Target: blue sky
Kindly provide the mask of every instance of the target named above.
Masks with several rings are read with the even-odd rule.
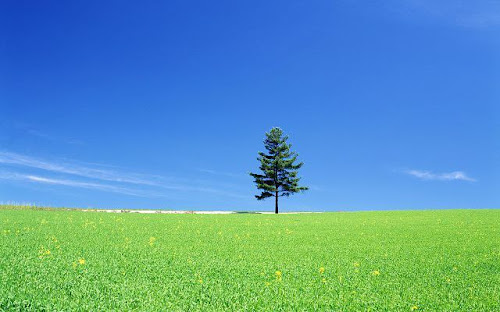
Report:
[[[274,126],[282,127],[305,164],[300,174],[310,190],[282,201],[282,211],[307,210],[424,209],[449,208],[500,208],[500,3],[491,1],[432,1],[428,0],[372,1],[153,1],[144,3],[119,1],[72,2],[4,1],[0,6],[0,200],[59,206],[136,208],[273,210],[273,201],[255,201],[256,189],[247,173],[258,168],[257,151],[261,150],[264,133]]]

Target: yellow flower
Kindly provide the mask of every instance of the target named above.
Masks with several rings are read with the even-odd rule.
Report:
[[[197,281],[201,284],[203,284],[203,280],[201,278]]]
[[[360,263],[358,262],[354,262],[354,267],[360,267]]]
[[[372,272],[372,275],[376,276],[380,275],[380,272],[377,270],[376,270]]]
[[[280,281],[282,278],[282,272],[280,271],[276,271],[275,273],[276,279]]]
[[[78,260],[78,262],[80,265],[84,265],[86,263],[85,259],[82,258]]]
[[[415,305],[411,307],[411,311],[417,310],[419,308]]]
[[[325,272],[325,268],[324,267],[320,267],[319,269],[319,273],[322,274]]]
[[[149,245],[152,246],[153,246],[154,243],[156,239],[155,237],[150,237],[149,240]]]
[[[40,251],[39,254],[39,258],[42,259],[46,256],[47,256],[51,255],[51,251],[47,249],[47,250],[42,246]]]

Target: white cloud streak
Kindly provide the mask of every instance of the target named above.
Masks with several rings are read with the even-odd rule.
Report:
[[[9,173],[0,173],[0,179],[4,179],[12,181],[25,181],[43,184],[57,185],[90,189],[102,191],[111,192],[135,196],[146,197],[162,197],[165,195],[155,192],[151,191],[139,190],[118,186],[106,184],[98,183],[85,182],[66,179],[58,179],[50,178],[34,175],[23,174],[8,172]]]
[[[466,173],[462,171],[455,171],[447,173],[433,173],[429,171],[421,170],[406,170],[405,173],[420,179],[423,180],[434,180],[447,181],[460,180],[472,182],[476,182],[477,180],[466,175]]]
[[[98,183],[83,181],[79,181],[72,179],[56,179],[32,175],[24,175],[17,172],[1,175],[0,178],[7,179],[9,174],[14,179],[49,184],[61,185],[100,190],[139,196],[162,196],[160,190],[165,190],[187,192],[199,192],[237,198],[245,198],[247,197],[219,188],[208,187],[205,185],[199,185],[185,179],[166,178],[162,176],[119,172],[115,170],[98,168],[76,164],[73,162],[67,162],[55,163],[20,154],[4,151],[0,151],[0,164],[39,169],[53,173],[77,176],[90,179],[108,182],[108,183]],[[109,184],[109,183],[126,184],[130,185],[127,187]],[[146,190],[144,188],[157,188],[155,192]],[[168,183],[167,180],[177,180],[177,183]],[[141,185],[141,189],[136,188]]]
[[[224,172],[210,169],[198,169],[200,172],[209,174],[213,175],[222,176],[232,177],[236,178],[245,177],[245,175],[241,174],[232,173],[228,172]]]
[[[88,167],[67,163],[62,163],[58,164],[11,152],[0,151],[0,163],[35,168],[60,173],[75,175],[83,177],[114,182],[128,183],[148,185],[159,185],[156,182],[149,180],[142,176],[137,174],[126,174],[120,173],[110,170]]]

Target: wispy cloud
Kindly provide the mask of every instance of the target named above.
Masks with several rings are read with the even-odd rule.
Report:
[[[80,145],[84,144],[82,141],[72,138],[65,137],[58,134],[44,132],[34,125],[28,123],[17,121],[8,121],[3,123],[3,126],[7,128],[12,130],[11,135],[16,137],[22,134],[26,134],[30,136],[42,139],[46,141],[57,143],[64,143],[69,144]]]
[[[140,196],[160,196],[162,191],[197,192],[212,194],[229,197],[240,198],[247,198],[240,194],[229,191],[224,187],[218,187],[214,184],[206,183],[202,184],[182,178],[167,177],[114,170],[107,166],[100,165],[87,163],[85,164],[80,164],[74,161],[48,161],[16,153],[5,151],[0,151],[0,164],[21,167],[40,169],[53,174],[66,175],[73,176],[73,179],[64,179],[22,174],[15,172],[8,174],[0,175],[0,179],[11,179],[22,180],[41,183],[62,185],[100,190]],[[99,183],[92,181],[79,181],[74,179],[74,176],[88,179],[101,181]]]
[[[73,163],[63,162],[58,163],[37,159],[32,157],[10,152],[0,151],[0,163],[7,164],[16,165],[35,168],[60,173],[75,175],[88,178],[116,182],[149,185],[158,185],[158,182],[146,178],[146,176],[138,174],[126,174],[107,169],[95,168],[79,165]],[[151,179],[154,176],[150,176]]]
[[[228,172],[220,171],[209,169],[198,169],[198,171],[209,174],[213,175],[222,176],[232,177],[236,178],[242,177],[246,176],[242,174]]]
[[[45,177],[34,175],[23,174],[12,172],[0,172],[0,179],[6,179],[12,181],[25,181],[44,184],[57,185],[90,189],[108,192],[112,192],[129,195],[145,197],[161,197],[166,196],[160,193],[152,191],[144,190],[140,190],[134,189],[113,185],[99,183],[85,182],[67,179],[57,179]]]
[[[420,179],[425,180],[438,180],[445,181],[460,180],[472,182],[476,182],[477,180],[466,175],[466,173],[462,171],[455,171],[447,173],[432,173],[431,171],[419,170],[406,170],[405,173]]]
[[[71,139],[56,137],[56,136],[45,133],[38,130],[32,129],[31,128],[26,130],[26,133],[30,135],[44,139],[48,141],[59,142],[61,142],[69,144],[82,145],[83,143],[82,141],[75,139]]]

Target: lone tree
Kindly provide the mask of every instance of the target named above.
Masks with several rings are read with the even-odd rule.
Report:
[[[303,163],[295,163],[298,155],[296,152],[290,151],[291,144],[287,144],[288,136],[284,135],[282,129],[275,127],[268,132],[264,141],[264,146],[269,153],[259,152],[259,157],[256,159],[260,161],[260,169],[262,173],[258,174],[254,173],[250,173],[254,180],[258,189],[262,190],[261,194],[254,196],[259,200],[274,196],[275,198],[275,213],[278,214],[278,198],[281,196],[289,196],[292,194],[308,190],[308,187],[303,187],[298,185],[300,179],[297,175],[300,168],[302,167]]]

